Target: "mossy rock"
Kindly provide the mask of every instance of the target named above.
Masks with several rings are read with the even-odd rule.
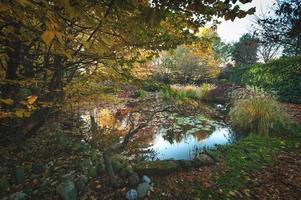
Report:
[[[206,166],[214,165],[215,163],[215,162],[209,155],[205,154],[200,154],[193,160],[193,164],[195,167]]]
[[[123,164],[121,162],[114,160],[112,162],[112,167],[115,173],[119,173],[123,166]]]
[[[23,184],[25,181],[25,176],[24,169],[20,168],[17,168],[15,174],[15,180],[17,184]]]
[[[6,192],[7,188],[9,188],[10,185],[9,184],[8,180],[4,179],[6,178],[1,178],[0,181],[0,197],[3,197]]]
[[[89,168],[87,175],[89,178],[93,178],[97,176],[97,167],[96,167],[92,166],[94,167]]]
[[[39,175],[44,173],[46,169],[45,165],[41,163],[37,162],[38,163],[33,163],[32,166],[32,172],[33,174],[37,174]]]
[[[180,160],[178,161],[182,169],[187,170],[191,169],[193,166],[193,162],[189,160]]]
[[[134,166],[134,170],[140,174],[143,175],[154,175],[152,174],[166,175],[171,173],[180,169],[180,166],[178,161],[163,160],[161,161],[144,161],[140,162]]]

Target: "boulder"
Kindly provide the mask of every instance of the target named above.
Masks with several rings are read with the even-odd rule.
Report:
[[[112,160],[112,166],[115,173],[119,173],[123,166],[122,166],[121,162],[120,162],[116,160]]]
[[[136,186],[139,182],[140,179],[138,174],[134,172],[134,173],[131,174],[128,179],[130,187],[131,186]]]
[[[25,182],[25,178],[24,171],[22,168],[17,168],[16,170],[15,179],[17,184],[23,184]]]
[[[145,174],[142,178],[143,182],[150,184],[151,183],[151,179],[147,176]]]
[[[75,176],[75,173],[74,175],[75,171],[72,171],[68,173],[63,175],[61,178],[62,183],[63,182],[69,180],[74,180]]]
[[[127,166],[121,169],[120,171],[120,175],[123,177],[127,177],[131,175],[133,173],[134,173],[133,169],[131,165],[127,165]]]
[[[126,194],[126,199],[129,200],[133,200],[137,199],[138,195],[137,191],[133,189],[129,190]]]
[[[215,162],[211,157],[206,154],[202,153],[201,155],[200,153],[194,161],[194,163],[198,166],[213,165],[215,164]]]
[[[66,180],[59,184],[56,189],[57,194],[64,200],[76,200],[77,198],[77,190],[75,184],[70,180]]]
[[[97,167],[93,166],[89,168],[88,171],[87,175],[89,178],[93,178],[97,176]]]
[[[0,196],[4,196],[5,192],[6,192],[7,188],[9,188],[10,185],[9,184],[8,180],[4,178],[1,178],[0,181]]]
[[[77,190],[81,192],[85,187],[87,182],[88,182],[88,178],[84,175],[81,175],[77,177],[75,183]]]
[[[148,183],[140,183],[137,188],[138,196],[140,198],[144,198],[147,194],[150,189],[150,184]]]
[[[9,200],[26,200],[27,198],[27,194],[26,194],[22,192],[17,192],[15,193],[14,193],[9,196]]]
[[[169,160],[160,160],[158,161],[142,161],[138,163],[134,166],[134,170],[138,172],[139,174],[152,175],[154,174],[159,175],[166,175],[174,172],[180,169],[180,166],[178,162],[177,161]]]
[[[192,162],[189,160],[180,160],[179,162],[182,168],[186,170],[188,170],[192,168]]]

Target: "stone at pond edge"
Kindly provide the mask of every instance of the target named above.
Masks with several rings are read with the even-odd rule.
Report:
[[[32,166],[32,173],[35,174],[40,174],[44,173],[46,169],[45,167],[46,166],[41,163],[33,163]]]
[[[105,167],[103,163],[98,163],[96,167],[97,169],[97,173],[98,175],[102,175],[105,171]]]
[[[119,173],[122,167],[122,165],[119,161],[113,160],[112,162],[112,166],[115,173]]]
[[[132,189],[126,193],[126,199],[129,200],[133,200],[137,199],[138,195],[137,191],[133,189]]]
[[[150,184],[151,183],[151,179],[147,176],[145,174],[142,178],[143,182]]]
[[[131,175],[133,173],[134,173],[133,169],[131,165],[127,165],[127,166],[121,169],[120,171],[120,175],[123,177],[127,177]]]
[[[160,175],[166,175],[171,173],[180,169],[180,166],[178,162],[176,161],[167,160],[163,160],[161,161],[144,161],[140,162],[134,166],[135,171],[136,171],[140,174],[151,175],[155,174]]]
[[[8,180],[4,179],[6,178],[1,178],[0,181],[0,196],[3,196],[5,193],[7,189],[8,187],[9,189],[9,184]]]
[[[68,180],[67,180],[63,182],[58,185],[56,189],[57,194],[64,200],[76,200],[77,198],[77,190],[74,183],[72,181]]]
[[[87,181],[88,183],[88,178],[86,176],[82,175],[80,175],[80,176],[76,178],[75,184],[77,189],[79,190],[77,191],[81,191],[85,188]]]
[[[22,192],[17,192],[15,193],[14,193],[9,196],[9,200],[26,200],[27,198],[27,194],[26,194]]]
[[[191,161],[189,160],[179,160],[179,162],[182,168],[186,170],[188,170],[192,168],[192,166],[193,166]]]
[[[24,170],[21,168],[17,168],[16,170],[15,179],[17,184],[21,184],[24,183],[25,179]]]
[[[139,180],[139,175],[138,174],[134,172],[135,173],[133,173],[130,175],[128,181],[129,179],[129,184],[130,186],[134,186],[138,184],[140,179]]]
[[[199,154],[195,160],[194,159],[194,163],[198,166],[209,165],[214,165],[215,163],[215,162],[211,157],[206,154],[202,153],[203,154]]]
[[[147,193],[150,189],[150,185],[147,183],[140,183],[137,188],[138,196],[140,198],[144,198],[147,194]]]
[[[97,167],[93,166],[94,167],[89,168],[88,173],[87,172],[88,177],[93,178],[97,176]]]
[[[63,175],[61,178],[61,181],[74,180],[75,176],[74,172],[75,174],[75,171],[72,171],[68,173]]]

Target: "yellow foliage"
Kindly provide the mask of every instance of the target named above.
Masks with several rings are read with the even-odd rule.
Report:
[[[98,122],[101,128],[115,128],[116,124],[117,126],[117,121],[115,117],[113,112],[108,109],[101,109],[98,115]]]
[[[14,101],[15,100],[9,99],[0,99],[1,102],[7,105],[13,105]]]
[[[55,31],[45,31],[41,36],[42,39],[48,46],[54,38],[56,34]]]
[[[31,105],[36,101],[38,97],[33,95],[31,95],[27,97],[27,102],[30,106]]]

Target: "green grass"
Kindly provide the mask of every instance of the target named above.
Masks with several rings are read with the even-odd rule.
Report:
[[[174,188],[173,193],[180,199],[237,199],[230,195],[241,188],[248,188],[247,182],[250,178],[251,173],[262,169],[265,167],[272,166],[276,163],[273,159],[273,155],[282,150],[286,151],[290,151],[297,148],[300,148],[301,142],[301,138],[290,138],[282,136],[282,135],[270,137],[257,134],[250,134],[250,135],[234,144],[224,146],[217,150],[212,150],[207,152],[212,156],[219,161],[222,167],[218,167],[218,170],[213,171],[213,174],[211,180],[218,189],[209,189],[202,186],[196,181],[201,177],[195,176],[192,182],[178,182],[172,187]],[[154,199],[167,199],[159,195],[153,195]],[[185,192],[188,189],[192,190]]]
[[[245,185],[247,180],[251,177],[247,175],[253,171],[257,171],[263,168],[264,166],[273,165],[274,161],[273,161],[272,157],[277,151],[284,150],[288,150],[300,145],[301,139],[299,138],[285,138],[281,136],[272,137],[262,136],[256,134],[252,134],[244,139],[236,143],[231,145],[227,145],[217,152],[214,152],[218,158],[224,162],[225,168],[223,172],[217,172],[214,176],[214,181],[221,190],[224,195],[220,196],[215,192],[209,190],[205,193],[212,195],[215,199],[231,199],[230,193]],[[202,187],[201,190],[205,190]]]

